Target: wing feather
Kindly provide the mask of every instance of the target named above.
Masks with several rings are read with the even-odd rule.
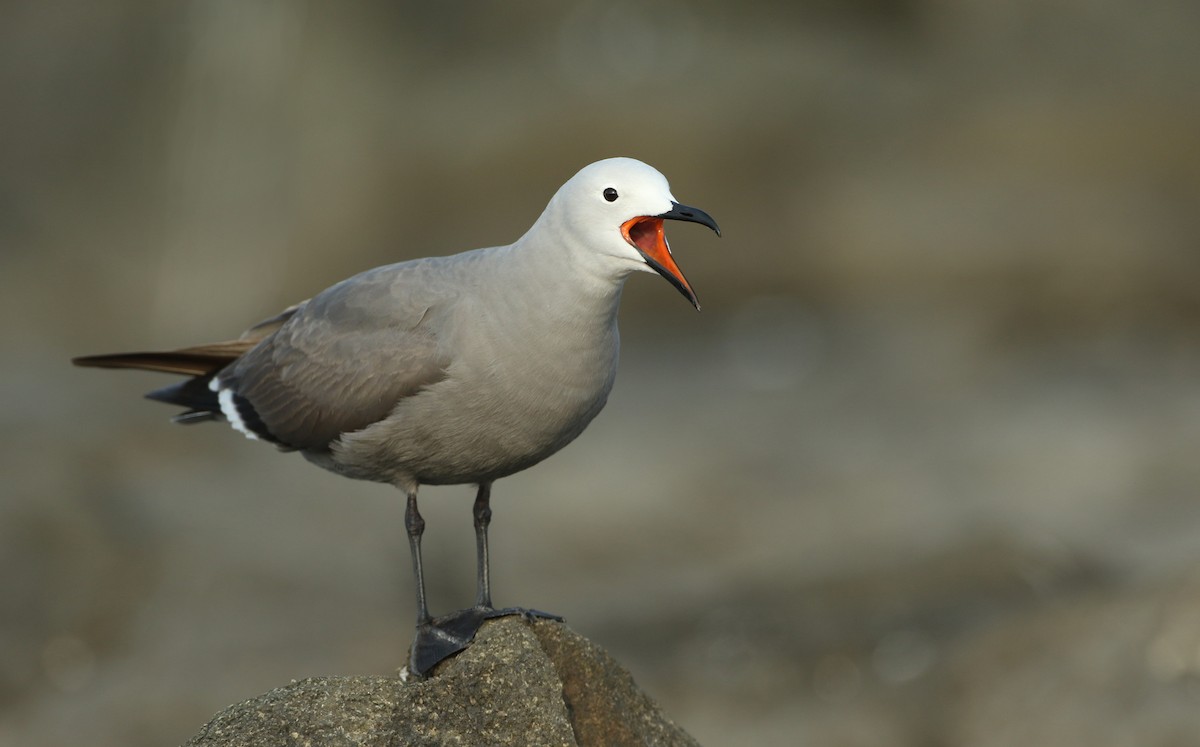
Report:
[[[292,449],[323,450],[341,434],[359,430],[387,417],[397,402],[444,378],[450,361],[437,334],[438,309],[446,307],[447,292],[438,292],[422,271],[427,263],[407,263],[374,269],[328,289],[293,311],[272,334],[219,374],[219,386],[232,389],[248,401],[273,437]]]

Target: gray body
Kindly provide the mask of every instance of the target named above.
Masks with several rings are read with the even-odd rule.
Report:
[[[617,312],[623,284],[609,284],[599,293],[581,294],[561,251],[541,251],[521,240],[513,245],[380,267],[341,282],[299,306],[280,329],[218,375],[219,384],[248,399],[272,436],[318,465],[349,477],[391,483],[410,493],[420,484],[485,483],[516,472],[549,456],[579,435],[604,405],[614,381],[618,356]],[[529,283],[545,278],[535,294]]]

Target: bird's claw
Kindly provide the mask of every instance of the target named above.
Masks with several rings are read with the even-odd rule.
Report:
[[[490,610],[486,615],[487,619],[509,616],[521,616],[528,623],[532,623],[539,619],[545,619],[563,623],[564,618],[558,615],[534,609],[515,607],[509,607],[507,608]]]

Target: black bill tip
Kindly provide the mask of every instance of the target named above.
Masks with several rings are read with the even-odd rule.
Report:
[[[720,238],[721,232],[719,226],[713,218],[703,210],[678,203],[672,202],[672,209],[655,217],[667,219],[698,223],[708,227]]]

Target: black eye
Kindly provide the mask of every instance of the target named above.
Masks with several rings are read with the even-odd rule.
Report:
[[[615,201],[619,197],[617,192],[613,187],[608,187],[603,190],[603,196],[606,201],[611,202]]]

